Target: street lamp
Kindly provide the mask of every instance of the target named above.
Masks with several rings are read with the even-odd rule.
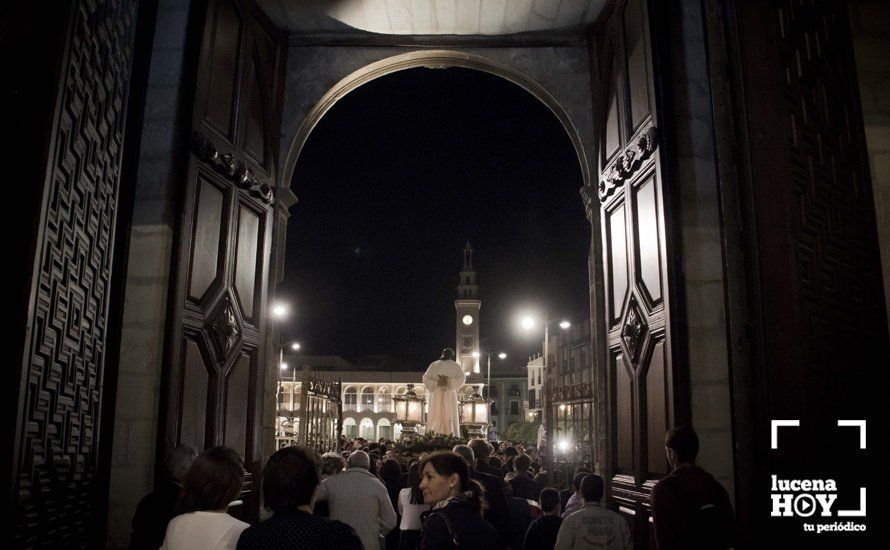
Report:
[[[472,356],[475,358],[479,358],[481,354],[485,354],[487,358],[487,373],[486,378],[487,398],[491,399],[490,386],[491,355],[496,355],[500,360],[504,360],[508,357],[507,353],[502,351],[498,352],[493,352],[489,351],[481,352],[478,350],[472,352]]]
[[[279,363],[281,371],[287,370],[289,366],[284,360],[284,352],[285,348],[289,348],[291,350],[295,352],[301,350],[301,344],[295,341],[285,344],[279,344]]]
[[[282,444],[287,441],[295,442],[294,437],[298,426],[300,422],[299,418],[300,402],[297,397],[296,384],[296,364],[291,372],[288,413],[290,417],[281,423],[281,429],[277,432],[276,436],[280,438],[278,443]],[[300,350],[301,345],[296,342],[291,342],[287,344],[281,344],[279,339],[278,351],[279,349],[279,367],[280,373],[278,377],[278,406],[281,410],[285,406],[281,403],[285,390],[286,376],[286,372],[291,367],[288,363],[284,361],[284,349],[289,348],[294,351]],[[280,410],[275,413],[280,416],[281,412]]]
[[[276,301],[271,306],[271,315],[273,319],[278,320],[282,320],[288,317],[290,313],[290,306],[286,302]]]
[[[549,340],[549,325],[557,320],[555,319],[548,319],[543,322],[544,328],[544,336],[542,366],[544,370],[542,408],[544,412],[545,428],[548,439],[548,445],[553,443],[549,440],[552,436],[549,424],[550,418],[549,409],[548,384],[548,376],[546,370],[548,366]],[[535,317],[528,315],[521,319],[521,324],[524,329],[531,330],[537,325],[537,321]],[[559,321],[559,328],[566,330],[571,327],[571,323],[564,319]]]

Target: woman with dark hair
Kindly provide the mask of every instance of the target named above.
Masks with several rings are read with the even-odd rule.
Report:
[[[339,550],[362,549],[361,540],[351,527],[339,521],[323,518],[312,514],[312,502],[320,480],[320,460],[315,451],[303,446],[291,446],[279,450],[270,457],[263,472],[262,482],[264,505],[274,513],[271,518],[245,530],[238,541],[237,550],[304,548]]]
[[[378,469],[378,476],[386,487],[394,508],[397,505],[398,495],[403,487],[401,480],[402,469],[400,464],[396,459],[388,458],[381,462]]]
[[[197,457],[183,479],[182,488],[177,506],[177,514],[168,525],[162,549],[173,550],[234,549],[241,534],[249,525],[227,514],[228,507],[239,495],[243,486],[244,470],[241,458],[234,450],[224,447],[212,447]]]
[[[485,507],[482,486],[469,478],[469,467],[465,459],[455,452],[441,451],[430,454],[421,463],[421,481],[419,487],[423,493],[425,503],[434,507],[424,523],[421,545],[422,550],[433,550],[459,548],[466,550],[489,550],[500,547],[499,537],[496,529],[483,519],[482,512]]]
[[[431,506],[424,503],[424,496],[419,486],[421,480],[419,462],[411,462],[408,471],[408,486],[400,491],[398,498],[397,510],[400,517],[399,532],[400,536],[398,546],[399,550],[415,550],[420,547],[422,523],[421,518],[422,513],[430,510]]]
[[[399,493],[403,487],[401,478],[402,470],[400,463],[396,460],[392,458],[388,458],[380,462],[378,469],[378,477],[383,483],[386,488],[389,498],[394,510],[397,510]],[[399,529],[392,529],[386,536],[386,548],[391,549],[397,548],[399,543]]]

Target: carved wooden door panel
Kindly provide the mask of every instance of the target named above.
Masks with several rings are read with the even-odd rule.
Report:
[[[671,251],[667,241],[665,197],[660,156],[651,49],[645,0],[631,0],[620,3],[596,37],[596,53],[599,63],[600,93],[605,94],[599,139],[599,172],[598,194],[603,245],[608,370],[611,402],[611,496],[633,527],[637,548],[645,548],[651,539],[649,494],[655,481],[667,472],[663,441],[665,431],[674,421],[675,404],[669,301],[668,255]]]
[[[889,432],[885,384],[875,381],[885,376],[890,359],[874,201],[848,9],[848,2],[746,1],[731,2],[738,56],[734,63],[739,130],[742,199],[756,207],[748,209],[746,249],[751,251],[749,293],[753,298],[751,387],[737,390],[736,403],[754,395],[747,406],[734,408],[736,451],[745,467],[736,469],[736,487],[766,487],[774,474],[780,479],[832,478],[838,486],[838,505],[824,521],[837,520],[842,500],[862,486],[867,493],[867,517],[852,518],[868,528],[855,539],[857,547],[886,547],[888,522],[866,518],[887,518],[887,445],[871,442],[874,433],[880,441]],[[771,501],[759,491],[738,491],[737,517],[742,525],[740,546],[764,547],[767,532],[769,546],[782,547],[801,540],[801,524],[771,515]],[[799,419],[800,425],[778,436],[776,449],[770,444],[771,419]],[[867,445],[860,449],[857,430],[839,427],[839,420],[866,420]],[[836,547],[839,539],[808,540],[808,548]],[[856,496],[848,497],[849,509],[857,509]]]
[[[131,90],[142,65],[135,59],[137,24],[141,13],[138,1],[81,1],[43,4],[5,3],[0,41],[5,81],[2,86],[4,130],[8,133],[6,170],[12,196],[10,211],[25,212],[27,223],[16,224],[7,241],[7,265],[25,276],[12,275],[16,304],[11,307],[15,337],[13,367],[6,366],[4,381],[8,445],[3,445],[2,458],[9,519],[4,547],[92,548],[104,543],[105,499],[107,495],[107,450],[111,435],[105,404],[115,400],[117,326],[114,308],[120,305],[121,249],[116,223],[129,192],[126,178],[133,126],[128,122]],[[16,64],[7,65],[8,54],[18,58]],[[40,68],[22,70],[27,63]]]
[[[272,209],[277,131],[272,122],[280,53],[279,40],[264,29],[252,11],[252,4],[226,0],[210,2],[206,16],[192,126],[192,147],[178,233],[178,258],[169,335],[165,393],[165,414],[159,443],[164,451],[184,442],[202,449],[223,444],[240,453],[249,472],[256,476],[260,459],[260,432],[264,363],[263,347],[273,214]],[[254,518],[257,507],[255,494],[247,489],[244,508],[232,512],[242,517]]]

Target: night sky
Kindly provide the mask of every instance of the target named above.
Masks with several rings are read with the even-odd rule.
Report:
[[[492,349],[506,349],[514,361],[523,363],[541,345],[542,333],[535,338],[518,330],[516,318],[523,309],[580,319],[587,311],[587,257],[590,232],[578,191],[582,184],[577,158],[567,134],[550,110],[518,86],[486,73],[463,69],[413,69],[382,77],[349,94],[325,115],[308,140],[296,167],[292,187],[299,199],[288,225],[286,275],[279,294],[293,304],[293,313],[282,329],[283,337],[300,341],[308,355],[339,355],[355,361],[369,355],[389,355],[421,370],[445,347],[454,347],[454,304],[465,241],[471,241],[482,303],[480,337],[490,339]]]

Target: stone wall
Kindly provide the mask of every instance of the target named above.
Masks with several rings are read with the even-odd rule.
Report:
[[[853,0],[848,3],[858,76],[858,80],[875,201],[876,217],[881,252],[885,299],[890,313],[890,11],[886,2],[881,0]]]
[[[155,469],[156,442],[168,289],[174,224],[174,204],[178,170],[177,161],[182,155],[182,136],[176,135],[183,99],[183,61],[190,0],[160,0],[148,80],[130,245],[120,355],[111,470],[107,546],[111,548],[125,548],[129,541],[131,520],[139,500],[152,489]]]
[[[680,229],[681,268],[684,286],[678,290],[685,295],[685,323],[681,321],[686,339],[692,424],[700,439],[700,451],[697,463],[716,477],[733,497],[735,492],[734,482],[731,389],[727,343],[722,233],[713,112],[704,18],[700,3],[674,2],[666,30],[671,33],[663,53],[670,64],[668,104],[662,117],[662,127],[673,137],[666,153],[674,159],[669,168],[671,178],[666,185],[675,185],[679,187],[678,208],[668,212]]]

